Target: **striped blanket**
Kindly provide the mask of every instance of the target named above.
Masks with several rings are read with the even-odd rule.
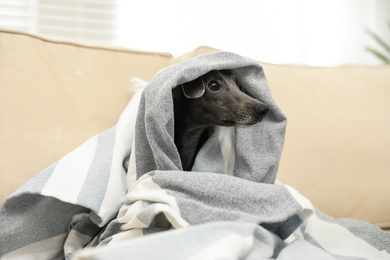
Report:
[[[345,259],[390,259],[390,234],[369,223],[352,219],[333,219],[314,208],[310,201],[293,188],[275,181],[280,157],[283,147],[286,119],[272,97],[262,67],[258,63],[234,54],[225,52],[215,52],[184,61],[160,71],[143,91],[139,91],[132,99],[114,127],[88,140],[78,148],[35,176],[9,197],[2,206],[0,214],[0,259],[73,259],[77,260],[104,259]],[[240,82],[251,95],[268,105],[271,111],[265,120],[251,128],[235,128],[215,127],[210,136],[197,155],[192,171],[186,172],[182,170],[179,154],[174,143],[174,131],[172,87],[193,80],[209,70],[232,69]]]

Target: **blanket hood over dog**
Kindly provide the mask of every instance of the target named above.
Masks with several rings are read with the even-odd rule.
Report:
[[[270,109],[268,116],[261,122],[249,128],[238,128],[229,130],[225,127],[217,127],[216,133],[212,136],[200,152],[195,163],[194,171],[229,173],[238,177],[258,182],[274,183],[284,141],[284,135],[286,124],[286,118],[273,99],[262,67],[259,63],[250,60],[232,53],[224,52],[217,52],[190,59],[164,69],[155,76],[144,91],[139,109],[136,127],[136,140],[135,147],[136,153],[137,173],[138,177],[153,170],[181,170],[180,158],[174,143],[174,127],[172,89],[180,84],[194,80],[212,70],[222,70],[227,69],[232,70],[241,86],[252,96],[266,104]],[[225,147],[226,143],[232,144],[231,150]]]
[[[258,63],[234,54],[225,52],[217,52],[190,59],[169,67],[159,72],[142,92],[136,93],[114,127],[88,140],[72,152],[41,172],[15,192],[3,203],[0,213],[0,259],[65,259],[70,260],[169,259],[389,259],[390,236],[372,225],[351,220],[336,221],[316,211],[309,201],[292,188],[281,184],[274,184],[283,144],[286,119],[272,98],[262,67]],[[178,152],[174,143],[174,123],[172,89],[178,85],[192,80],[210,71],[230,68],[237,75],[237,79],[247,92],[267,105],[270,109],[268,116],[261,122],[250,128],[215,127],[214,131],[198,153],[192,171],[183,171]],[[123,164],[130,156],[128,167]]]

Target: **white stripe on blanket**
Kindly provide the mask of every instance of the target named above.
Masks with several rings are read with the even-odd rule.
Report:
[[[118,183],[121,183],[124,187],[124,192],[127,192],[128,188],[134,184],[136,178],[135,169],[127,175],[124,171],[122,164],[123,164],[123,159],[127,157],[134,148],[134,142],[135,124],[139,103],[143,88],[142,88],[136,92],[120,117],[116,128],[114,157],[112,161],[111,172],[119,172],[122,174],[111,174],[107,190],[98,215],[107,220],[112,217],[112,208],[117,206],[117,204],[126,194],[121,192],[118,193]],[[135,157],[135,152],[131,154]],[[103,224],[107,223],[103,220]]]
[[[42,190],[41,195],[53,196],[61,199],[69,203],[77,204],[77,199],[86,177],[91,163],[94,158],[95,151],[97,144],[97,136],[90,139],[71,153],[62,158],[58,163],[53,173],[43,189]]]
[[[0,260],[39,260],[43,259],[58,260],[63,260],[64,258],[63,246],[68,234],[64,232],[64,234],[59,235],[40,241],[36,242],[24,247],[14,251],[0,258]]]
[[[320,219],[317,215],[314,214],[307,220],[306,225],[305,232],[317,241],[323,248],[325,250],[332,254],[352,257],[372,259],[390,259],[390,256],[384,251],[380,251],[376,249],[361,239],[352,234],[349,230],[337,224],[328,222]]]

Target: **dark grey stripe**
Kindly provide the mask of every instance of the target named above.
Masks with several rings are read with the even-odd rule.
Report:
[[[18,196],[26,193],[31,194],[41,194],[41,192],[44,187],[50,178],[50,177],[54,171],[58,163],[58,161],[41,171],[31,179],[27,182],[25,183],[18,189],[12,194],[8,197],[6,201],[11,199],[15,196]]]
[[[14,197],[4,205],[0,218],[0,257],[5,254],[35,242],[68,232],[68,227],[71,222],[73,215],[90,211],[77,205],[72,205],[51,197],[46,197],[35,194],[21,194]]]
[[[114,147],[115,143],[116,127],[112,127],[112,128],[97,136],[97,146],[95,152],[94,157],[80,193],[78,197],[77,204],[87,207],[91,209],[96,213],[100,212],[100,208],[106,192],[110,176],[111,167]]]
[[[230,221],[249,222],[259,224],[263,226],[272,227],[272,231],[277,231],[280,236],[287,237],[302,223],[301,219],[297,215],[302,211],[302,207],[295,200],[284,186],[278,185],[259,183],[253,182],[235,177],[222,174],[195,172],[167,171],[156,171],[148,174],[153,175],[153,182],[160,186],[169,195],[175,197],[181,216],[188,222],[193,225],[219,221]]]

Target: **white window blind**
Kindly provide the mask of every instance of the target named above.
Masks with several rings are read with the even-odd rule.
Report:
[[[32,13],[32,5],[26,0],[0,0],[0,25],[2,28],[6,28],[32,32],[31,27],[32,29],[32,21],[31,17]]]
[[[116,15],[116,0],[0,0],[0,27],[5,28],[19,30],[46,36],[53,36],[57,38],[81,41],[94,42],[105,44],[110,44],[115,41]]]

